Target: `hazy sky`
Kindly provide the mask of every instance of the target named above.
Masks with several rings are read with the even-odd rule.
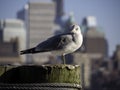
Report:
[[[95,16],[97,19],[97,25],[102,27],[104,32],[105,32],[107,40],[108,40],[109,48],[109,52],[110,56],[115,49],[117,44],[120,44],[120,0],[64,0],[64,8],[66,13],[73,12],[74,12],[75,19],[78,24],[81,24],[82,21],[85,16]],[[29,1],[27,0],[0,0],[0,19],[11,18],[16,18],[16,12],[21,9],[22,9],[24,5]],[[38,1],[40,0],[36,0]],[[48,1],[50,0],[46,0]]]

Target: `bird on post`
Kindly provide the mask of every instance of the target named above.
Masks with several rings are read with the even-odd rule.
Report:
[[[36,46],[32,48],[25,50],[20,51],[21,56],[23,54],[32,54],[46,52],[53,52],[54,54],[61,55],[62,61],[63,59],[63,64],[65,64],[65,55],[71,53],[72,53],[81,47],[81,46],[83,42],[83,38],[80,27],[78,26],[80,25],[73,24],[75,25],[71,25],[71,26],[68,33],[66,33],[54,36],[50,38],[49,38],[46,40],[42,42]]]

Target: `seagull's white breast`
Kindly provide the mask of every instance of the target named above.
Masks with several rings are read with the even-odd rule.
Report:
[[[53,54],[60,55],[64,54],[65,55],[71,53],[75,51],[81,47],[83,41],[83,37],[82,34],[75,34],[74,38],[75,36],[75,43],[74,41],[65,46],[65,48],[61,50],[57,51],[53,51]]]
[[[75,34],[74,38],[75,36],[75,42],[72,42],[66,46],[66,48],[64,54],[68,54],[73,52],[80,48],[82,44],[83,40],[83,38],[82,34]]]

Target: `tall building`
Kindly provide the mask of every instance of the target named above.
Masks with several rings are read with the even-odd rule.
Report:
[[[0,20],[0,35],[1,33],[0,39],[1,43],[0,41],[0,63],[2,64],[6,64],[10,63],[8,64],[19,63],[23,63],[27,62],[24,60],[26,60],[26,56],[21,56],[19,55],[19,51],[26,48],[26,34],[24,26],[24,24],[21,20],[15,19],[6,19],[4,20]]]
[[[53,36],[54,32],[53,31],[55,16],[55,3],[53,2],[29,2],[27,7],[28,7],[25,11],[26,14],[24,14],[28,16],[25,16],[25,21],[27,24],[26,23],[27,27],[27,29],[28,47],[26,48],[30,48],[35,46],[41,42],[52,36]],[[29,58],[28,63],[30,59],[30,61],[34,61],[30,63],[34,63],[33,62],[37,63],[41,64],[47,61],[49,56],[49,53],[40,53],[42,54],[29,55]],[[22,20],[22,17],[21,18]]]
[[[30,42],[30,47],[32,47],[38,43],[38,42],[42,41],[51,36],[52,36],[52,29],[54,25],[55,9],[55,4],[51,2],[52,3],[36,2],[30,2],[29,5],[29,17],[28,15],[29,19],[29,30],[30,28],[29,32]]]
[[[105,35],[101,28],[97,26],[97,22],[95,17],[91,16],[86,17],[83,21],[83,27],[85,27],[84,32],[84,42],[85,52],[87,53],[94,54],[98,54],[104,57],[107,57],[108,53],[108,45],[107,41],[105,37]]]
[[[63,0],[53,0],[55,3],[56,8],[55,9],[55,13],[56,11],[55,16],[56,14],[55,19],[56,23],[60,24],[61,22],[61,18],[64,14],[64,4]]]

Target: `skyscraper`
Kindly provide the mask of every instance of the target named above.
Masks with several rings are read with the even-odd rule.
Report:
[[[93,16],[90,16],[86,17],[83,21],[83,26],[87,28],[84,30],[84,40],[85,52],[88,53],[95,54],[99,54],[103,56],[107,57],[108,53],[108,44],[106,39],[105,36],[104,31],[103,33],[102,28],[98,27],[97,24],[96,18]]]
[[[54,26],[55,12],[55,3],[51,2],[29,2],[28,5],[28,27],[27,25],[28,29],[28,34],[29,44],[29,48],[36,46],[38,44],[48,38],[53,35],[53,32],[52,31]],[[33,59],[33,61],[37,62],[42,63],[48,59],[48,55],[50,54],[47,53],[41,53],[43,54],[38,54],[32,55],[31,59]]]
[[[54,1],[56,6],[55,10],[56,14],[55,19],[56,23],[60,24],[61,22],[61,18],[64,14],[64,4],[63,0],[52,0]]]

